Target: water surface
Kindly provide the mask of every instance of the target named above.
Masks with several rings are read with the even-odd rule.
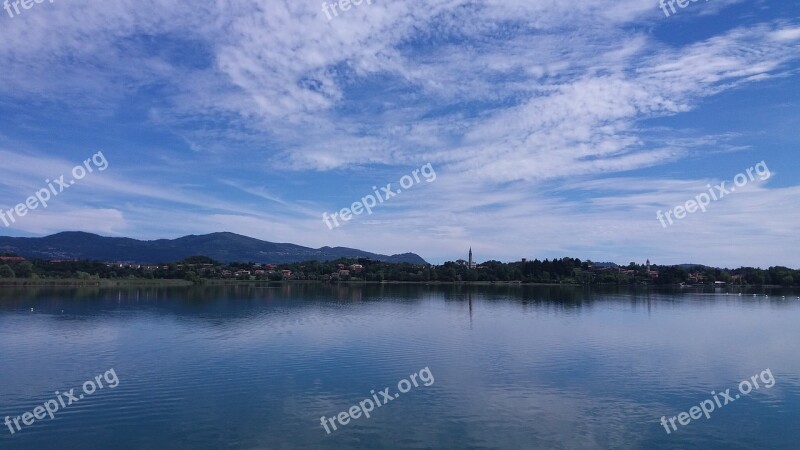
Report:
[[[107,387],[12,435],[7,427],[0,428],[0,449],[97,448],[200,449],[204,448],[323,449],[640,448],[798,448],[800,437],[800,301],[793,291],[715,292],[604,290],[565,287],[376,285],[348,286],[262,284],[219,287],[100,289],[37,288],[0,290],[0,418],[19,416],[67,391],[113,368],[120,382],[114,389]],[[674,416],[727,389],[768,368],[775,377],[774,387],[760,389],[668,434],[658,419]],[[320,416],[332,417],[388,386],[396,393],[397,382],[427,367],[436,380],[429,386],[420,386],[328,435],[320,424]]]

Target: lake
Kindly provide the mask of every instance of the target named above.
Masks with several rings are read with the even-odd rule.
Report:
[[[17,449],[205,449],[227,448],[266,449],[618,449],[741,448],[798,449],[800,442],[800,293],[791,290],[715,291],[541,286],[478,286],[265,284],[175,288],[0,288],[0,420],[11,419],[0,428],[0,448]]]

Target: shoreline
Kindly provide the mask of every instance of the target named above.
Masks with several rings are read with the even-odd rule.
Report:
[[[181,287],[195,285],[191,281],[167,279],[161,280],[133,279],[135,280],[118,280],[102,279],[92,280],[70,279],[0,279],[0,288],[11,287],[128,287],[143,286],[166,287]]]
[[[574,283],[525,283],[518,281],[385,281],[339,281],[334,283],[318,280],[283,280],[279,281],[261,280],[241,280],[203,279],[198,283],[186,280],[176,279],[97,279],[93,280],[73,279],[0,279],[0,288],[39,287],[98,287],[102,288],[117,287],[190,287],[254,285],[295,285],[312,284],[336,286],[381,285],[413,285],[436,286],[517,286],[521,287],[530,286],[553,287],[557,286],[570,287],[617,287],[655,289],[705,289],[718,288],[736,290],[761,289],[776,289],[780,288],[797,289],[797,287],[789,287],[778,285],[730,285],[722,287],[718,286],[645,285],[637,284],[620,285],[613,283],[580,284]]]

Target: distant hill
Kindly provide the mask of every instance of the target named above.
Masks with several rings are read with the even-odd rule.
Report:
[[[84,232],[63,232],[46,237],[32,238],[0,237],[0,253],[15,253],[30,259],[78,259],[108,261],[126,261],[140,263],[172,262],[181,260],[190,256],[203,255],[222,262],[290,263],[315,260],[319,261],[334,260],[340,258],[365,258],[389,262],[405,262],[417,264],[428,264],[424,259],[412,252],[389,256],[343,247],[325,247],[315,249],[288,243],[275,243],[226,232],[203,235],[191,235],[171,240],[165,239],[150,241],[144,241],[128,238],[106,237]]]
[[[593,267],[608,268],[615,268],[619,267],[619,265],[615,263],[611,262],[592,262]]]

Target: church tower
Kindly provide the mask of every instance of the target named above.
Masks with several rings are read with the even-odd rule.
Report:
[[[471,269],[473,268],[473,256],[471,246],[469,250],[468,264],[468,268]]]

